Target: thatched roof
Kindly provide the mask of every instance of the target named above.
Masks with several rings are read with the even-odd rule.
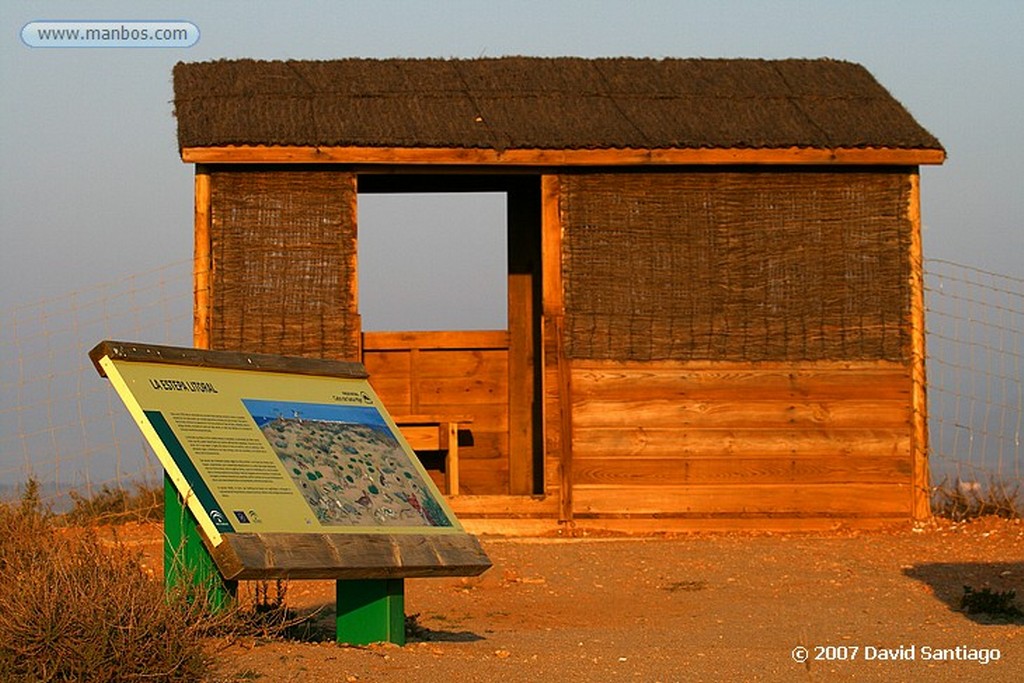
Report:
[[[856,148],[941,149],[940,144],[861,65],[834,60],[668,59],[609,58],[601,59],[508,57],[480,59],[346,59],[331,61],[265,61],[243,60],[177,64],[174,70],[175,105],[180,148],[246,145],[540,149]]]

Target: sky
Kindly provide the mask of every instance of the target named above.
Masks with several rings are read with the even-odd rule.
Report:
[[[96,285],[176,266],[181,276],[169,286],[182,311],[171,337],[189,343],[191,286],[187,266],[192,250],[192,166],[182,163],[177,152],[171,72],[175,62],[228,58],[303,59],[415,57],[580,56],[807,58],[828,57],[861,63],[947,148],[946,164],[921,168],[925,258],[946,260],[1024,279],[1024,188],[1020,169],[1024,156],[1024,39],[1024,4],[1018,0],[857,0],[679,0],[329,1],[291,2],[286,0],[25,2],[8,0],[0,11],[0,232],[0,333],[10,333],[9,310],[46,300],[66,300]],[[504,327],[503,197],[360,198],[360,295],[367,329],[472,329]],[[30,48],[20,37],[27,23],[45,20],[181,20],[199,27],[200,39],[189,48]],[[437,250],[424,260],[423,235]]]
[[[943,166],[922,168],[922,198],[926,256],[1024,276],[1024,197],[1019,166],[1024,157],[1024,129],[1018,121],[1024,108],[1024,4],[1014,0],[873,2],[692,0],[688,1],[472,1],[294,2],[283,1],[139,2],[5,2],[0,30],[0,222],[5,244],[0,256],[0,308],[48,297],[190,258],[192,244],[191,168],[178,158],[170,71],[176,62],[224,58],[463,57],[514,55],[692,57],[829,57],[862,63],[947,148],[948,160]],[[177,19],[192,22],[202,34],[191,48],[30,48],[19,36],[26,22],[58,19]],[[409,214],[396,206],[394,220]]]

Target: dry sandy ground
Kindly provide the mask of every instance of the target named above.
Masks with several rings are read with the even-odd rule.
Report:
[[[414,681],[418,682],[571,681],[1015,681],[1024,680],[1024,619],[1000,620],[959,610],[964,586],[1018,591],[1016,604],[1024,608],[1024,523],[987,519],[976,523],[874,533],[709,535],[647,538],[483,539],[495,567],[479,578],[409,580],[406,584],[406,611],[414,626],[407,646],[340,647],[329,640],[333,621],[333,582],[291,582],[287,604],[302,611],[322,609],[314,622],[328,639],[322,642],[210,642],[219,681]],[[936,659],[940,656],[987,657],[993,661]]]

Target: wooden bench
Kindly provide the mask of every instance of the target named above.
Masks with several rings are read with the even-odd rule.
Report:
[[[398,415],[393,418],[406,440],[414,451],[439,451],[445,453],[445,480],[446,494],[452,496],[459,495],[459,456],[458,433],[460,427],[467,426],[472,422],[472,417],[468,416],[418,414],[414,415]]]

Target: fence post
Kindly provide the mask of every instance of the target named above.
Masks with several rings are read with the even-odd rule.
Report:
[[[921,227],[919,174],[916,170],[909,175],[910,186],[908,196],[907,217],[910,222],[909,275],[911,331],[912,432],[911,443],[912,465],[912,516],[915,521],[923,521],[931,518],[931,493],[929,466],[927,398],[926,391],[926,369],[924,279],[924,265]]]

